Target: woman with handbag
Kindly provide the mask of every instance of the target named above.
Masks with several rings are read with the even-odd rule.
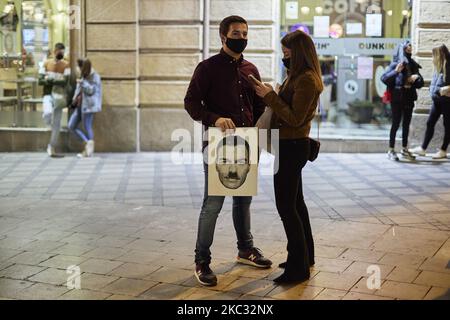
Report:
[[[434,134],[434,128],[442,113],[445,131],[444,140],[441,147],[436,154],[431,157],[434,159],[443,159],[447,158],[447,151],[450,141],[450,54],[448,49],[444,44],[433,49],[433,64],[435,70],[430,87],[430,92],[432,100],[432,106],[427,123],[427,127],[424,139],[422,145],[410,150],[413,153],[422,156],[426,156],[426,150]]]
[[[74,111],[71,116],[68,125],[69,130],[85,143],[85,147],[82,153],[78,154],[79,157],[92,157],[94,152],[94,135],[93,128],[94,114],[100,112],[102,107],[102,94],[101,79],[99,75],[92,67],[91,61],[87,59],[83,60],[78,60],[78,65],[80,69],[81,79],[77,85],[72,104]],[[84,132],[78,127],[82,121],[85,132]]]
[[[284,57],[283,62],[288,71],[288,75],[277,94],[269,84],[254,81],[256,93],[260,96],[273,111],[271,129],[279,129],[279,150],[277,154],[278,170],[274,175],[274,184],[277,209],[282,221],[288,240],[287,248],[288,254],[286,262],[279,265],[285,269],[284,273],[273,281],[277,283],[301,282],[310,278],[310,268],[314,263],[314,246],[308,211],[303,195],[302,176],[302,171],[308,160],[312,160],[317,156],[318,148],[317,142],[309,139],[311,123],[314,118],[320,95],[323,90],[323,85],[320,67],[314,43],[308,35],[301,31],[296,31],[287,35],[281,40]],[[311,156],[311,151],[317,153]]]
[[[416,158],[408,151],[408,141],[409,127],[411,122],[413,110],[417,97],[417,89],[424,87],[424,81],[419,72],[420,66],[412,57],[412,47],[410,42],[406,41],[397,47],[397,52],[394,56],[393,60],[381,78],[382,82],[386,85],[391,97],[392,119],[392,124],[390,132],[390,137],[388,155],[389,160],[399,161],[395,148],[395,144],[396,134],[402,122],[402,146],[401,153],[402,157],[408,160],[413,160]]]

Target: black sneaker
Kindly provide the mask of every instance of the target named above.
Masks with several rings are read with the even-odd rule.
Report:
[[[217,284],[217,278],[216,276],[210,268],[208,264],[197,264],[195,270],[194,274],[197,280],[201,285],[208,286],[216,286]]]
[[[237,259],[237,262],[260,268],[270,268],[272,264],[272,261],[264,257],[260,249],[256,248],[253,248],[247,251],[239,251]]]

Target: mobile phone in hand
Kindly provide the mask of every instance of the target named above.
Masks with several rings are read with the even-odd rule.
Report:
[[[254,77],[251,73],[248,77],[251,82],[255,85],[260,85],[260,81]]]

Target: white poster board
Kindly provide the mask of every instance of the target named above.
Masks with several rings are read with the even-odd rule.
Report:
[[[366,14],[366,36],[369,37],[378,37],[382,36],[382,15],[380,14]]]
[[[286,19],[290,20],[294,20],[298,19],[298,13],[299,11],[298,6],[298,2],[296,1],[289,1],[287,2],[286,3]]]
[[[258,128],[252,127],[250,128],[236,128],[235,132],[231,134],[222,132],[219,128],[208,128],[207,162],[208,168],[208,195],[215,196],[257,196],[258,160],[259,151],[258,148]]]
[[[319,38],[328,38],[329,36],[330,21],[330,17],[328,16],[314,16],[314,37]]]
[[[346,26],[346,34],[349,35],[361,35],[363,32],[363,28],[362,23],[347,23]]]
[[[374,61],[373,57],[358,57],[357,62],[357,78],[360,79],[373,79],[373,67]]]

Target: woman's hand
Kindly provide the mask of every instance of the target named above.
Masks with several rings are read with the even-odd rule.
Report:
[[[450,86],[447,86],[440,88],[440,95],[443,96],[450,96]]]
[[[407,82],[411,84],[415,83],[415,82],[419,77],[419,75],[415,74],[411,76],[407,79]]]
[[[254,86],[255,91],[258,96],[262,98],[263,98],[269,93],[275,90],[273,88],[270,84],[266,83],[261,83],[260,81],[260,83]]]
[[[403,63],[400,63],[396,66],[395,71],[398,73],[402,72],[405,67]]]

